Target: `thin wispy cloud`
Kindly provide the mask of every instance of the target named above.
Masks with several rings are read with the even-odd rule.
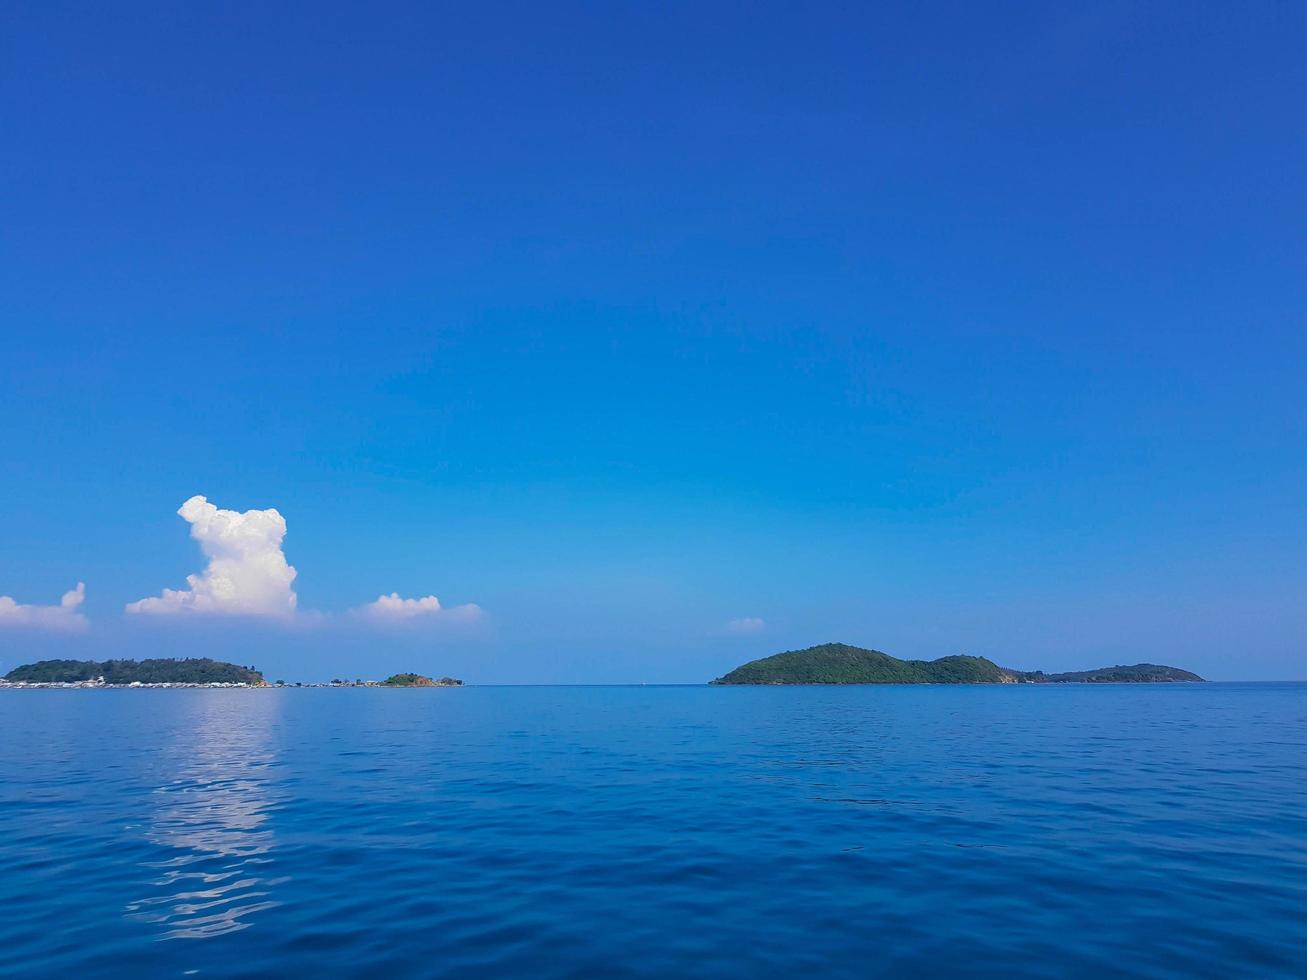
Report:
[[[747,634],[760,632],[766,628],[765,620],[758,617],[745,617],[731,620],[726,624],[726,632],[734,634]]]
[[[88,625],[87,618],[79,611],[85,596],[85,583],[79,582],[75,588],[64,593],[58,605],[36,605],[19,603],[10,596],[0,596],[0,627],[27,627],[46,630],[73,632],[85,631]]]
[[[185,502],[177,513],[191,525],[191,533],[210,562],[202,573],[187,576],[188,590],[164,589],[159,596],[141,599],[125,606],[128,613],[156,615],[196,614],[288,617],[296,612],[297,596],[292,587],[297,572],[287,561],[281,546],[286,533],[286,521],[276,509],[237,511],[220,509],[198,494]]]

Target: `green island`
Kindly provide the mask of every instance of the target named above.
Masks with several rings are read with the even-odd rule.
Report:
[[[383,681],[334,679],[328,683],[288,683],[281,680],[269,683],[258,669],[205,658],[180,659],[110,660],[106,661],[46,660],[15,667],[0,679],[0,687],[32,688],[53,687],[95,688],[108,687],[240,687],[244,688],[325,687],[460,687],[463,681],[449,677],[435,679],[414,673],[397,673]]]
[[[400,673],[393,675],[382,682],[382,686],[391,687],[441,687],[462,686],[463,681],[445,676],[436,681],[430,677],[411,673]]]
[[[207,658],[187,658],[182,659],[109,660],[103,661],[47,660],[15,667],[3,679],[12,683],[72,683],[97,681],[102,678],[105,685],[156,684],[241,684],[261,687],[265,682],[262,674],[252,666],[240,666]]]
[[[1022,682],[1035,683],[1154,683],[1177,682],[1201,682],[1205,679],[1193,672],[1175,667],[1145,663],[1131,665],[1120,665],[1081,671],[1064,672],[1046,675],[1041,671],[1024,672],[1021,677]]]
[[[1174,667],[1146,663],[1058,673],[1007,669],[983,657],[956,655],[929,661],[899,659],[879,651],[838,643],[830,643],[753,660],[710,682],[715,685],[900,684],[1123,683],[1195,682],[1204,680],[1195,673]],[[410,672],[396,673],[382,681],[336,679],[323,684],[268,682],[257,668],[203,658],[102,661],[46,660],[13,668],[0,681],[5,687],[205,687],[364,687],[405,688],[461,687],[464,681],[450,677],[435,678]]]
[[[1150,664],[1108,667],[1092,670],[1047,674],[1041,671],[1022,671],[1001,667],[987,658],[963,655],[948,656],[931,661],[903,660],[881,652],[841,643],[828,643],[800,650],[784,652],[749,662],[712,681],[713,685],[852,684],[998,684],[1021,683],[1143,683],[1203,681],[1197,674],[1174,667]]]

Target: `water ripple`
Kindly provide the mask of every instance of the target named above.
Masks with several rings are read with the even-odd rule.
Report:
[[[180,691],[125,693],[0,692],[0,810],[0,974],[31,976],[517,976],[1130,976],[1307,976],[1307,685],[1207,685],[1180,688],[474,689],[403,698],[384,691]]]

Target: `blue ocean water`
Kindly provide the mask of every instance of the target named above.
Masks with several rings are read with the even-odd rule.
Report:
[[[330,976],[731,977],[968,975],[973,976],[1307,976],[1307,684],[804,688],[586,687],[411,690],[0,691],[0,974],[20,976]]]

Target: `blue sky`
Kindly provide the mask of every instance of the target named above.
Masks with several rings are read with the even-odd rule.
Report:
[[[0,616],[0,669],[40,656],[215,655],[302,680],[416,669],[486,682],[704,681],[755,655],[837,639],[917,658],[972,652],[1015,667],[1069,668],[1145,660],[1181,664],[1218,679],[1307,678],[1307,242],[1305,8],[1292,4],[482,5],[34,5],[6,10],[0,38],[0,427],[0,595],[34,608],[85,582],[84,629],[53,628],[37,611]],[[207,561],[177,509],[195,494],[233,511],[278,510],[298,613],[134,615],[125,606],[204,573]],[[439,597],[443,612],[384,623],[358,609],[387,594]]]

